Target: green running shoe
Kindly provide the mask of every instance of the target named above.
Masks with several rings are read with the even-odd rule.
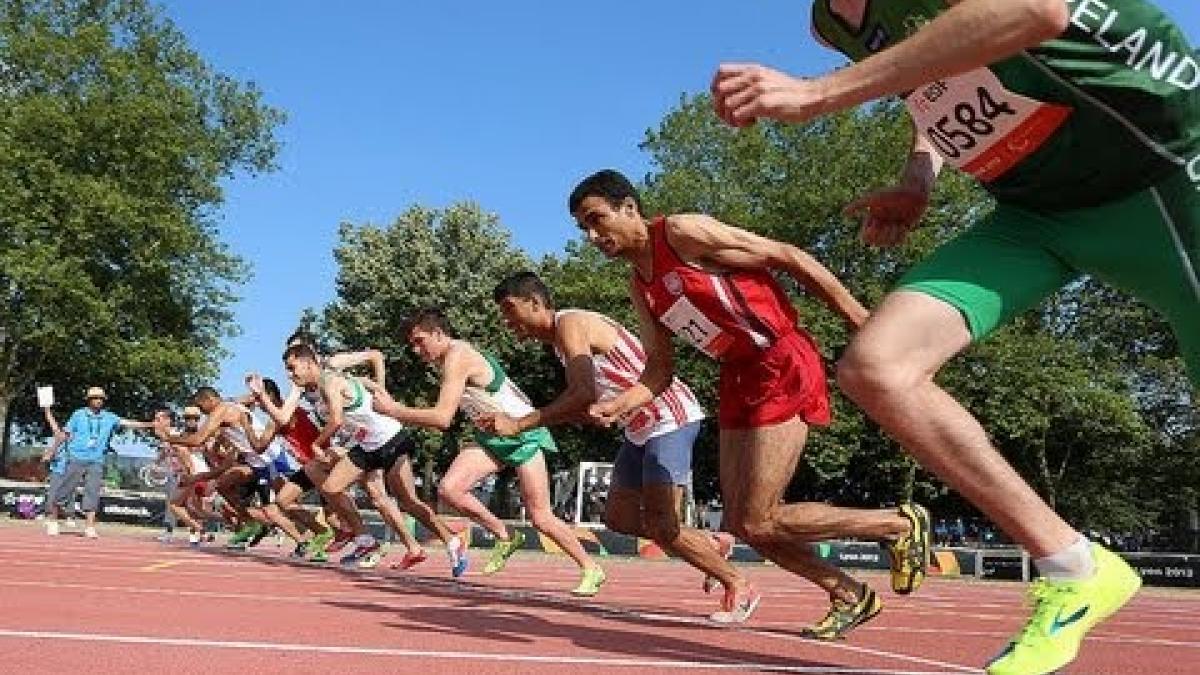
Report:
[[[1037,675],[1054,672],[1074,660],[1081,644],[1088,631],[1121,608],[1136,594],[1143,582],[1140,577],[1122,558],[1093,543],[1092,551],[1096,564],[1096,573],[1092,578],[1081,581],[1053,581],[1042,578],[1036,579],[1028,592],[1034,606],[1031,618],[1006,649],[986,666],[990,675]]]
[[[483,571],[484,575],[493,575],[503,570],[508,560],[517,550],[521,548],[525,540],[524,534],[519,530],[513,530],[513,534],[508,541],[497,539],[494,545],[488,561]]]
[[[571,594],[578,597],[592,597],[596,595],[606,580],[606,575],[602,568],[595,566],[583,570],[581,580],[577,587],[572,590]]]

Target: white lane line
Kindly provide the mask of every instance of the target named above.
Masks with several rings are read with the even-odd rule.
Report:
[[[943,675],[945,671],[915,671],[814,666],[790,666],[770,663],[740,662],[720,662],[584,657],[565,655],[550,656],[504,653],[472,653],[426,650],[240,641],[228,641],[162,637],[9,630],[0,629],[0,638],[127,644],[222,649],[400,657],[545,664],[556,665],[585,665],[614,668],[647,668],[713,670],[761,670],[775,672],[806,673],[819,673],[833,675]]]

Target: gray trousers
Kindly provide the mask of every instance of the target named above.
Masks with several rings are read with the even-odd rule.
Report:
[[[84,494],[82,502],[82,510],[86,513],[96,512],[103,483],[104,461],[88,462],[73,459],[68,462],[63,481],[63,488],[68,495],[73,495],[81,483],[84,488]]]
[[[56,505],[70,513],[73,509],[71,505],[73,495],[67,492],[65,488],[66,471],[64,466],[64,471],[57,473],[51,473],[49,477],[43,509],[45,513],[49,514],[52,507]]]

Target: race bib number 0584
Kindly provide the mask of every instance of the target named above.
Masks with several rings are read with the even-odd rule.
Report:
[[[982,68],[955,77],[922,86],[906,98],[906,104],[918,128],[950,165],[973,175],[983,182],[995,180],[1040,148],[1072,113],[1069,107],[1041,102],[1009,91],[989,69]]]

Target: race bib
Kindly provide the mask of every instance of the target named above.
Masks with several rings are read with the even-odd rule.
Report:
[[[684,295],[678,298],[670,308],[660,316],[660,321],[676,335],[706,354],[714,358],[720,358],[733,343],[733,338],[723,331],[699,311]]]
[[[918,129],[934,146],[950,165],[971,174],[983,182],[995,180],[1040,148],[1073,112],[1070,107],[1037,101],[1009,91],[988,68],[982,68],[922,86],[905,98],[906,105]]]

